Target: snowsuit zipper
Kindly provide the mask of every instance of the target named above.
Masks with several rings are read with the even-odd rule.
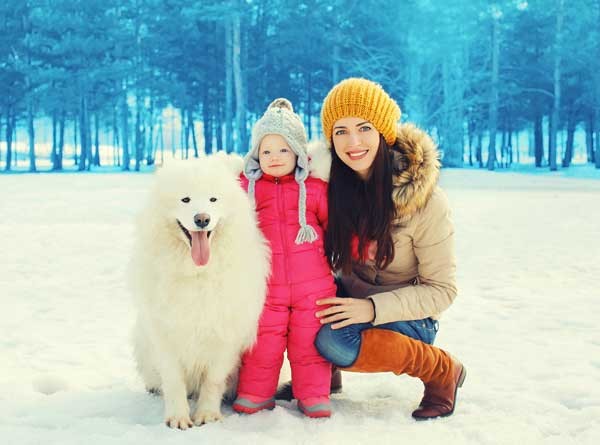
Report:
[[[279,218],[279,231],[283,248],[284,248],[284,259],[285,263],[284,278],[285,283],[289,285],[290,281],[288,275],[289,266],[288,261],[288,247],[286,238],[285,234],[286,226],[285,221],[285,217],[281,217],[283,218]],[[283,201],[283,195],[284,193],[281,186],[280,178],[275,178],[275,182],[277,191],[277,199],[278,207],[280,215],[285,215],[285,207]]]

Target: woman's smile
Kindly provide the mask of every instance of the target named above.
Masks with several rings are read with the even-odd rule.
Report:
[[[351,160],[360,160],[364,158],[368,153],[369,149],[365,150],[359,150],[347,151],[346,153]]]

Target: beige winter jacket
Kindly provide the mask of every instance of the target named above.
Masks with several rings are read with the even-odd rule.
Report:
[[[376,312],[375,325],[396,321],[423,319],[429,317],[437,319],[443,311],[450,306],[457,294],[455,274],[454,231],[448,202],[444,192],[437,185],[439,174],[439,164],[437,148],[427,134],[410,124],[401,124],[399,128],[399,137],[406,151],[402,153],[394,153],[394,166],[395,170],[393,198],[396,204],[398,218],[393,233],[395,244],[395,257],[385,270],[378,269],[370,259],[364,264],[356,262],[350,275],[339,277],[348,296],[359,298],[369,297],[374,301]],[[325,177],[331,161],[321,148],[311,153],[314,175]]]

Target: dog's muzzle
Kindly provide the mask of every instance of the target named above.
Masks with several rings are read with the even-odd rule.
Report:
[[[210,222],[210,217],[208,214],[204,213],[199,213],[201,214],[196,214],[194,217],[194,224],[201,229],[205,229],[203,228],[207,227]]]

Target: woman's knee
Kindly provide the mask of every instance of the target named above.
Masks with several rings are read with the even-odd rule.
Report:
[[[315,346],[318,352],[327,360],[337,366],[344,367],[350,366],[356,359],[360,346],[360,334],[357,336],[347,328],[333,330],[330,323],[320,328],[315,340]]]
[[[323,357],[329,360],[329,353],[330,347],[334,338],[331,327],[328,323],[327,325],[322,326],[318,332],[314,343],[317,350]]]

